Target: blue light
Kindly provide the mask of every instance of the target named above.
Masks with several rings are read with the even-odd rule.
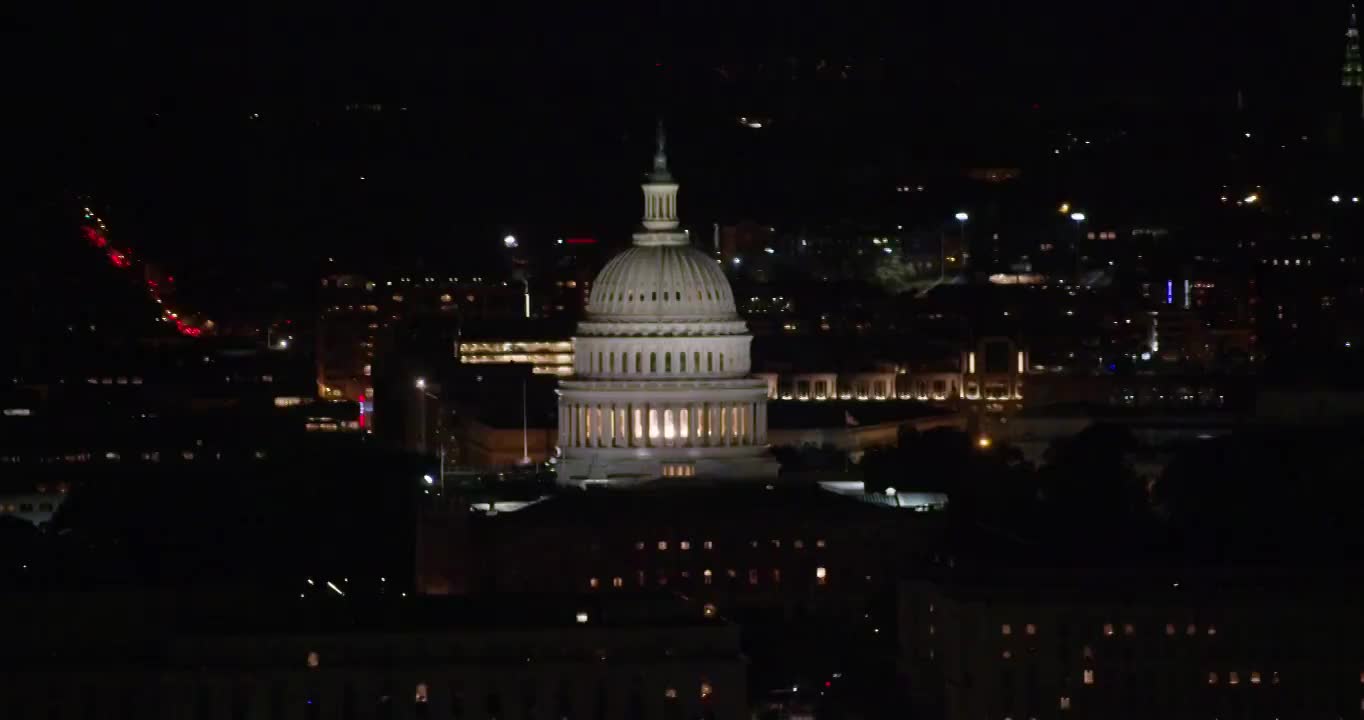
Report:
[[[1173,284],[1172,280],[1167,280],[1167,304],[1173,305]]]

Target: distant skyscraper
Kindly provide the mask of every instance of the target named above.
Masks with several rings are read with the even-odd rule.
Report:
[[[1360,40],[1356,5],[1352,1],[1350,11],[1350,16],[1346,36],[1347,40],[1342,70],[1342,87],[1364,88],[1364,66],[1361,62]]]

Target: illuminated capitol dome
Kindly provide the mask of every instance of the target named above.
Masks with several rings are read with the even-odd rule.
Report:
[[[736,310],[732,289],[716,261],[690,246],[686,233],[678,229],[676,184],[668,170],[661,125],[652,170],[643,186],[645,204],[642,228],[633,237],[633,246],[611,260],[593,282],[585,317],[574,339],[574,376],[559,383],[559,483],[574,485],[631,485],[660,478],[689,477],[724,479],[772,478],[778,469],[766,446],[766,382],[749,377],[751,336]]]

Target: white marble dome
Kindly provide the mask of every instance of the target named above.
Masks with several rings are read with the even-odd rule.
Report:
[[[631,247],[612,259],[594,279],[584,318],[574,339],[574,375],[559,382],[559,482],[568,485],[631,486],[660,478],[771,479],[778,470],[766,443],[767,382],[749,376],[751,336],[737,312],[731,287],[717,261],[691,246],[687,234],[677,228],[677,185],[668,173],[661,134],[652,172],[644,184],[644,217]]]
[[[738,320],[733,293],[726,277],[715,260],[688,244],[660,244],[637,244],[612,259],[594,280],[587,307],[588,321],[593,322],[636,322],[642,320],[669,322],[721,322]]]

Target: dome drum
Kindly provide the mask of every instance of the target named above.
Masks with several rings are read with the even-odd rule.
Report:
[[[575,374],[580,378],[629,379],[677,378],[681,377],[708,378],[742,377],[748,374],[751,365],[750,352],[751,337],[744,336],[615,338],[595,337],[574,339]]]

